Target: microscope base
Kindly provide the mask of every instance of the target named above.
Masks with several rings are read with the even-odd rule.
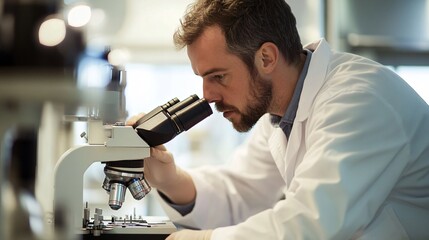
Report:
[[[170,235],[168,234],[103,234],[99,236],[94,236],[91,234],[84,234],[86,235],[82,235],[82,237],[78,239],[81,240],[125,240],[123,239],[132,240],[164,240]]]
[[[109,221],[104,221],[105,228],[98,235],[93,233],[98,230],[90,229],[86,229],[82,231],[82,234],[80,234],[79,240],[121,240],[125,239],[130,240],[143,240],[141,239],[150,240],[165,240],[169,235],[177,230],[176,226],[169,220],[153,218],[157,220],[142,221],[138,221],[140,220],[130,222],[122,221],[117,221],[113,223]]]

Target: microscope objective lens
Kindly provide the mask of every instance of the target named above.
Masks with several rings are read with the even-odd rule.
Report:
[[[117,210],[121,208],[123,202],[124,202],[126,190],[126,186],[124,184],[117,182],[113,182],[115,183],[111,183],[110,193],[109,198],[109,205],[113,210]]]
[[[135,200],[140,200],[146,195],[142,184],[141,183],[139,179],[135,178],[134,178],[128,186],[128,188],[133,196]]]

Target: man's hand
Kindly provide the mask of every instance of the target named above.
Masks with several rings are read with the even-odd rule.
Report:
[[[209,240],[211,239],[212,231],[214,230],[183,230],[176,232],[172,233],[169,237],[166,238],[166,240]]]
[[[151,156],[144,159],[144,175],[146,179],[152,187],[156,188],[169,198],[174,204],[187,204],[194,201],[196,194],[195,187],[191,178],[188,173],[177,167],[174,161],[173,155],[166,149],[164,145],[159,145],[150,149]],[[126,123],[126,125],[134,125],[145,114],[140,114],[130,118]]]
[[[165,186],[170,185],[176,181],[176,164],[175,166],[173,155],[166,149],[164,145],[160,145],[150,149],[150,157],[146,158],[144,164],[144,172],[146,180],[150,183],[151,186],[160,190]],[[135,124],[138,120],[144,116],[144,113],[134,116],[127,120],[126,125],[130,126]]]

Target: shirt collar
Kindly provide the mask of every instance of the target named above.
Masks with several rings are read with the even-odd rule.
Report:
[[[312,53],[310,50],[305,49],[306,57],[305,63],[299,77],[290,102],[285,113],[282,117],[271,115],[271,121],[275,126],[279,126],[285,134],[287,138],[289,138],[296,115],[300,98],[301,92],[302,92],[303,84],[307,74]]]

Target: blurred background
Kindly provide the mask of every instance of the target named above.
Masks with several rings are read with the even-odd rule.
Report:
[[[194,93],[202,98],[202,80],[193,73],[185,50],[176,50],[173,44],[172,35],[179,25],[179,20],[192,0],[88,0],[84,1],[64,0],[62,10],[70,25],[80,29],[85,43],[88,49],[109,49],[109,62],[119,66],[126,71],[126,118],[151,110],[175,97],[182,100]],[[429,103],[429,0],[287,0],[296,16],[303,44],[309,43],[322,37],[327,39],[333,49],[360,54],[389,66],[400,75]],[[177,164],[185,168],[222,164],[230,158],[235,147],[244,141],[247,135],[235,132],[228,121],[215,111],[213,115],[187,132],[180,135],[166,145],[175,157]],[[36,196],[43,208],[49,209],[52,205],[52,193],[46,190],[45,183],[52,180],[53,167],[61,155],[68,147],[84,143],[80,135],[86,128],[85,122],[77,122],[66,126],[71,133],[69,138],[62,137],[61,126],[47,129],[58,122],[49,107],[45,106],[41,129],[46,132],[41,136],[42,143],[52,147],[39,152],[37,176]],[[88,202],[91,208],[100,207],[106,210],[105,215],[123,216],[127,214],[148,215],[165,215],[151,193],[141,201],[135,201],[128,193],[123,207],[116,212],[107,208],[108,196],[101,187],[104,176],[102,164],[94,163],[85,173],[84,201]],[[99,86],[104,72],[95,64],[90,64],[80,69],[78,85],[87,86]],[[0,34],[7,32],[7,19],[3,18],[0,27]],[[58,136],[55,141],[52,136]]]

